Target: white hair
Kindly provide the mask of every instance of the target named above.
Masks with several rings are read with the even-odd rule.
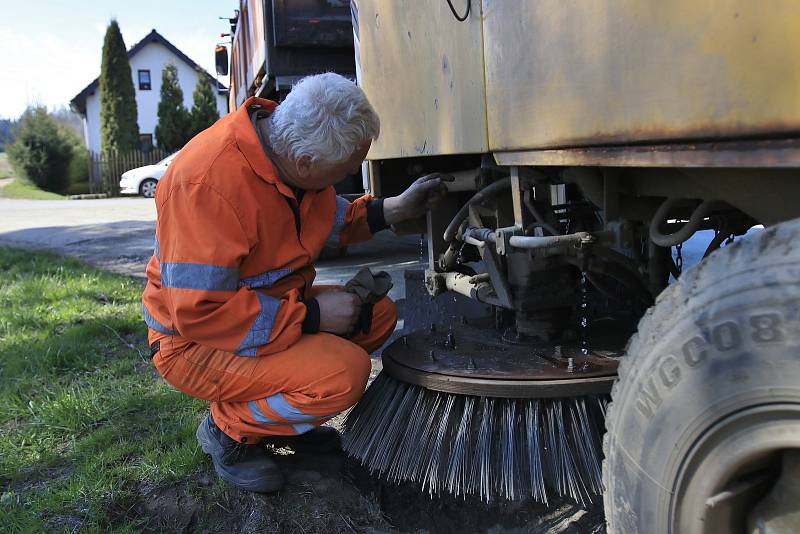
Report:
[[[335,73],[326,73],[306,77],[300,80],[285,99],[270,116],[268,131],[270,147],[278,154],[294,161],[305,155],[310,157],[312,162],[341,163],[350,158],[358,146],[369,140],[377,139],[380,128],[379,118],[362,91],[356,84]]]

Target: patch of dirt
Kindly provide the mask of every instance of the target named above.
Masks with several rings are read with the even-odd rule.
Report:
[[[246,533],[266,532],[295,533],[367,532],[437,532],[448,533],[475,532],[500,533],[526,532],[559,533],[604,533],[604,521],[601,509],[585,510],[566,502],[551,503],[550,508],[534,502],[506,502],[487,504],[473,498],[429,497],[412,484],[393,485],[375,479],[358,464],[341,453],[311,455],[301,454],[275,455],[287,478],[287,486],[277,494],[261,495],[240,491],[218,480],[212,469],[170,486],[140,488],[136,502],[128,509],[109,510],[109,514],[120,514],[113,522],[139,521],[144,532],[169,531],[191,533],[241,532]]]
[[[37,464],[27,468],[16,474],[13,481],[0,478],[0,486],[5,488],[9,491],[16,493],[22,493],[35,490],[40,488],[68,478],[72,475],[74,468],[71,463],[62,463],[42,464]]]
[[[277,494],[261,495],[240,491],[219,481],[213,471],[197,475],[171,486],[163,487],[141,488],[136,506],[125,516],[127,521],[140,521],[143,532],[196,532],[200,533],[235,532],[327,533],[336,532],[387,532],[392,530],[375,500],[364,494],[353,484],[348,474],[347,461],[342,454],[300,455],[277,455],[276,458],[287,478],[287,486]]]

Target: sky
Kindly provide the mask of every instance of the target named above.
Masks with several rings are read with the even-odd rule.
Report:
[[[0,118],[17,118],[30,104],[44,105],[51,109],[68,105],[70,100],[99,75],[103,39],[109,20],[116,18],[128,49],[154,29],[210,73],[214,74],[214,45],[228,39],[219,36],[229,31],[228,20],[219,20],[220,16],[232,17],[239,0],[78,0],[42,0],[36,1],[0,0]],[[227,87],[228,79],[220,79]]]

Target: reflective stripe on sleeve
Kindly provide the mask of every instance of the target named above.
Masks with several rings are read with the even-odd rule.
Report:
[[[239,267],[228,267],[204,264],[167,262],[161,264],[161,286],[173,288],[218,291],[233,291],[237,289],[239,278]]]
[[[144,303],[142,303],[142,310],[144,319],[147,325],[154,330],[164,334],[171,335],[177,335],[178,333],[176,330],[170,329],[165,326],[155,319],[149,311]]]
[[[280,306],[280,300],[268,296],[257,292],[256,294],[260,302],[261,308],[253,323],[235,353],[241,356],[256,356],[257,348],[268,343],[274,323],[275,317]]]
[[[338,243],[340,239],[340,233],[344,225],[347,211],[350,204],[351,203],[342,197],[337,195],[335,198],[336,200],[336,207],[334,223],[331,233],[329,234],[328,241]]]
[[[241,279],[238,283],[238,287],[248,286],[252,288],[269,287],[282,278],[294,272],[294,269],[286,268],[282,268],[271,271],[267,271],[254,276]]]

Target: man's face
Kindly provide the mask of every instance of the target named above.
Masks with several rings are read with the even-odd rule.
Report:
[[[355,174],[360,171],[360,166],[369,150],[371,145],[370,139],[357,147],[349,159],[344,162],[336,164],[320,163],[312,163],[306,158],[300,158],[297,164],[297,174],[294,178],[298,187],[305,190],[321,190],[340,182],[350,175]]]

